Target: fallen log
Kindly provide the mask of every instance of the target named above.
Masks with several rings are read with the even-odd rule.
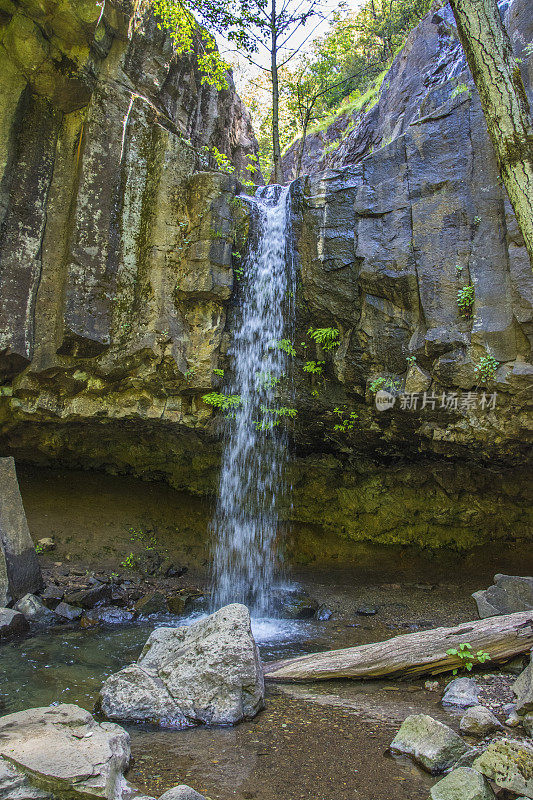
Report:
[[[454,655],[448,655],[446,651],[457,648],[464,643],[470,644],[474,654],[480,651],[487,652],[491,659],[487,664],[502,662],[533,648],[533,610],[466,622],[452,628],[440,628],[397,636],[385,641],[307,655],[264,664],[265,679],[281,681],[289,680],[304,681],[344,678],[367,679],[394,676],[410,676],[440,673],[463,667],[465,662]]]

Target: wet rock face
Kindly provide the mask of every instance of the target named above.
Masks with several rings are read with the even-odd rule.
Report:
[[[199,147],[215,145],[242,171],[248,155],[257,150],[249,118],[231,82],[223,92],[202,83],[194,56],[175,57],[169,37],[158,29],[154,19],[119,1],[102,5],[91,0],[59,9],[57,3],[12,5],[2,18],[2,94],[5,99],[0,127],[0,280],[0,379],[6,383],[31,366],[13,392],[24,407],[36,391],[51,414],[57,413],[65,398],[78,398],[68,412],[80,417],[91,416],[90,404],[108,382],[131,395],[118,404],[123,408],[132,404],[131,381],[149,385],[157,365],[175,385],[185,386],[190,361],[200,361],[203,386],[225,322],[223,301],[229,296],[233,279],[229,263],[227,202],[235,192],[235,181],[220,175],[192,177],[201,165]],[[211,340],[197,357],[199,337]],[[115,385],[128,375],[128,386]],[[87,403],[79,396],[88,390]]]

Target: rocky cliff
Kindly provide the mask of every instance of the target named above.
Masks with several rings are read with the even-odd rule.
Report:
[[[149,18],[113,5],[76,4],[8,6],[2,18],[3,97],[0,268],[0,450],[22,460],[136,474],[204,495],[216,489],[220,444],[216,412],[202,402],[202,395],[222,382],[215,371],[232,369],[226,353],[239,287],[235,238],[245,240],[247,220],[237,199],[237,179],[220,173],[200,171],[199,146],[214,143],[240,167],[255,145],[246,112],[232,89],[220,93],[201,84],[192,59],[174,59],[169,42]],[[294,368],[296,419],[291,429],[293,503],[285,518],[320,524],[329,531],[354,539],[468,547],[490,539],[528,537],[527,443],[531,402],[532,275],[517,227],[500,184],[477,96],[464,63],[447,7],[430,14],[412,34],[386,77],[380,99],[338,149],[328,170],[293,184],[294,232],[299,270]],[[533,17],[526,0],[514,0],[506,13],[517,48],[530,39]],[[308,327],[337,329],[339,345],[325,352],[307,336]],[[375,385],[393,390],[394,406],[380,412],[374,403]],[[485,384],[474,368],[489,355],[499,364]],[[474,295],[466,314],[457,306],[457,291],[472,286]],[[303,366],[311,360],[324,362],[313,376]],[[406,395],[417,394],[417,407],[407,407]]]

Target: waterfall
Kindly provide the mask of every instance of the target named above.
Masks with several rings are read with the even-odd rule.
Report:
[[[294,269],[290,236],[290,203],[288,187],[270,186],[258,188],[255,198],[245,198],[251,203],[251,229],[240,303],[232,333],[232,343],[229,351],[233,376],[224,393],[241,398],[226,423],[218,499],[213,524],[213,573],[214,601],[216,608],[231,602],[245,602],[256,616],[266,616],[270,610],[270,600],[277,565],[276,542],[278,519],[278,501],[284,492],[284,468],[287,457],[287,444],[284,432],[283,406],[278,397],[282,385],[285,398],[290,384],[290,356],[279,342],[291,337],[294,297]]]

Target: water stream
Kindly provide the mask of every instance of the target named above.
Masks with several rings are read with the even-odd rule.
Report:
[[[248,605],[255,616],[264,616],[271,612],[271,596],[277,565],[275,544],[278,520],[278,499],[284,492],[284,468],[287,456],[287,447],[283,431],[284,416],[290,415],[290,407],[280,402],[279,389],[282,380],[286,385],[289,366],[290,319],[294,294],[294,271],[290,240],[290,196],[288,187],[269,186],[258,188],[255,198],[246,198],[251,207],[251,231],[249,251],[246,261],[237,323],[233,327],[233,339],[229,353],[232,363],[232,376],[224,392],[234,399],[227,420],[217,506],[213,523],[214,544],[213,563],[214,604],[216,608],[231,602],[242,602]]]

